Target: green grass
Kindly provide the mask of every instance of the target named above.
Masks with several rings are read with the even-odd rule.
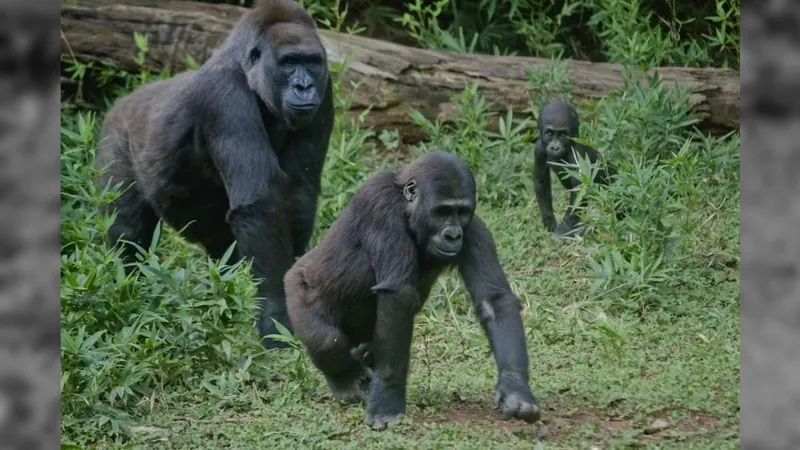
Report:
[[[644,317],[610,316],[585,296],[589,281],[578,271],[580,246],[554,243],[539,228],[528,206],[501,210],[482,210],[496,236],[510,279],[525,305],[523,313],[531,358],[532,384],[544,407],[549,432],[542,442],[545,448],[587,448],[589,444],[599,444],[606,448],[621,447],[635,442],[656,443],[669,448],[738,448],[738,275],[706,273],[723,278],[710,290],[695,292],[675,292],[670,300],[686,304],[682,316],[656,311]],[[276,448],[518,448],[532,448],[538,427],[502,421],[491,405],[495,369],[487,345],[456,276],[443,279],[416,323],[408,411],[412,420],[389,432],[372,432],[362,425],[364,410],[319,400],[327,391],[319,374],[313,370],[300,388],[296,377],[244,386],[223,400],[193,399],[186,391],[164,393],[153,414],[138,425],[160,429],[142,434],[156,440],[166,433],[164,444],[171,448],[255,448],[270,439]],[[652,437],[642,433],[658,417],[675,426]],[[274,373],[286,374],[284,364],[278,356],[266,362]]]
[[[640,152],[668,149],[670,140],[705,158],[657,172],[641,186],[623,181],[598,195],[586,188],[593,201],[586,222],[600,230],[583,241],[555,241],[544,231],[528,185],[531,132],[528,121],[494,135],[476,128],[439,126],[434,142],[421,145],[415,152],[446,145],[470,162],[481,183],[479,212],[492,229],[511,284],[521,298],[531,361],[532,385],[545,409],[546,432],[535,426],[505,422],[491,406],[495,366],[457,273],[441,278],[416,324],[407,421],[389,432],[373,432],[363,427],[363,407],[345,407],[323,398],[327,388],[300,348],[276,352],[261,352],[251,323],[253,286],[245,265],[229,268],[209,259],[165,228],[152,251],[142,258],[140,279],[123,276],[117,250],[101,244],[109,219],[95,214],[93,207],[116,194],[98,191],[87,181],[98,127],[90,115],[64,116],[62,292],[63,428],[65,438],[89,447],[254,448],[273,441],[275,448],[487,448],[530,448],[541,435],[544,448],[622,447],[638,443],[673,448],[734,448],[738,442],[738,136],[704,139],[683,127],[667,138],[636,145],[631,134],[627,156],[616,161],[630,173]],[[326,172],[317,239],[367,175],[388,163],[371,150],[370,132],[353,123],[337,125]],[[627,227],[602,211],[603,203],[640,194],[656,195],[656,188],[668,193],[665,203],[682,201],[695,207],[670,209],[659,222],[677,224],[674,230],[656,226],[637,236],[631,229],[650,222],[653,212],[635,204]],[[604,149],[602,123],[624,114],[622,109],[655,107],[647,102],[664,101],[658,112],[681,103],[653,88],[637,103],[608,102],[597,107],[608,114],[585,128]],[[472,115],[480,97],[469,89],[463,95],[464,117]],[[665,419],[670,427],[653,435],[645,432],[655,419]],[[556,188],[557,210],[563,213],[567,194]],[[678,235],[687,243],[667,253],[667,244]],[[651,156],[648,167],[670,167]],[[609,272],[594,271],[608,256]],[[655,267],[636,264],[663,258]],[[511,191],[502,180],[519,180]],[[633,123],[629,130],[642,130],[643,123]]]
[[[587,448],[590,443],[617,449],[635,442],[658,444],[666,448],[738,448],[738,274],[699,272],[697,276],[719,277],[710,290],[678,291],[665,300],[684,304],[681,316],[655,311],[644,317],[610,316],[585,295],[589,282],[579,270],[581,246],[556,244],[538,229],[537,217],[526,207],[482,211],[495,234],[508,275],[526,307],[523,312],[532,363],[532,385],[545,408],[549,432],[542,442],[545,448]],[[493,361],[457,277],[443,279],[416,323],[408,410],[412,420],[389,432],[371,432],[362,425],[363,409],[320,400],[327,388],[314,370],[299,388],[292,377],[239,388],[220,405],[213,401],[187,398],[187,392],[164,393],[153,415],[139,424],[160,429],[142,433],[156,440],[165,432],[168,448],[255,448],[269,439],[279,448],[531,448],[538,432],[535,426],[503,422],[490,405],[495,372]],[[674,426],[652,437],[643,433],[655,418],[664,418]],[[275,373],[285,373],[284,362],[266,361]],[[736,220],[729,218],[725,226],[735,226]]]
[[[158,231],[150,249],[143,249],[137,277],[124,275],[118,249],[107,246],[103,237],[112,219],[98,214],[97,207],[119,195],[113,187],[95,187],[91,181],[103,106],[97,115],[67,98],[62,105],[62,278],[61,385],[62,441],[78,448],[377,448],[550,448],[737,448],[739,423],[739,133],[713,137],[694,130],[685,90],[664,88],[655,77],[644,88],[630,73],[623,88],[581,113],[594,120],[582,123],[582,139],[595,146],[620,168],[621,178],[606,190],[589,183],[594,168],[584,163],[572,169],[587,181],[579,193],[591,200],[584,219],[591,232],[582,240],[554,240],[542,227],[530,180],[535,113],[507,114],[496,131],[489,131],[479,90],[473,85],[454,95],[459,114],[452,124],[433,123],[414,113],[411,117],[431,137],[402,156],[377,149],[396,149],[397,136],[388,131],[377,134],[338,114],[325,171],[314,243],[319,239],[369,174],[435,148],[458,153],[474,171],[479,185],[479,212],[494,234],[502,264],[524,307],[522,312],[530,355],[532,386],[544,409],[544,424],[530,425],[503,421],[492,405],[496,368],[457,273],[443,275],[416,321],[406,418],[394,429],[376,433],[363,425],[364,407],[340,405],[328,398],[325,384],[297,342],[288,350],[263,352],[253,326],[255,289],[245,262],[232,267],[210,259],[168,227]],[[557,62],[550,70],[530,75],[541,94],[531,100],[531,110],[571,89]],[[158,75],[120,73],[103,66],[100,78],[124,81],[112,98]],[[637,56],[616,42],[607,53],[649,64],[656,47]],[[565,213],[567,193],[553,182],[557,215]],[[629,216],[619,221],[611,212],[617,203],[626,206]],[[624,8],[604,10],[624,23]],[[349,98],[337,97],[337,112],[348,109]],[[72,61],[74,73],[83,76],[88,68]],[[146,51],[146,41],[138,38],[139,51]],[[666,429],[650,429],[659,421]]]

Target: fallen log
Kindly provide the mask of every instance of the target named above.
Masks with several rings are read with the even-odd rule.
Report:
[[[348,63],[344,79],[359,83],[350,112],[354,114],[371,107],[366,124],[378,130],[397,129],[405,142],[413,142],[422,137],[408,114],[411,108],[418,109],[428,120],[447,120],[455,109],[450,97],[472,83],[478,83],[480,92],[487,102],[488,112],[505,114],[508,108],[519,114],[529,108],[529,99],[537,92],[528,85],[529,70],[549,70],[551,60],[529,57],[510,57],[430,51],[373,39],[321,30],[320,34],[332,63]],[[61,7],[62,52],[83,61],[113,61],[119,68],[137,70],[134,33],[147,35],[149,51],[144,66],[157,70],[168,68],[174,73],[186,68],[185,58],[188,54],[197,62],[203,62],[222,41],[245,9],[235,6],[171,0],[64,0]],[[665,85],[680,84],[688,89],[695,116],[701,120],[701,126],[716,131],[725,131],[739,128],[740,74],[735,70],[662,67],[657,70]],[[567,61],[568,76],[573,87],[572,96],[577,103],[594,101],[623,86],[623,67],[618,64]]]

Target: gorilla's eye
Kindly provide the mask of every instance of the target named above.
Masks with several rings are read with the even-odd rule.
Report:
[[[294,65],[315,66],[323,63],[323,60],[321,56],[315,53],[299,53],[294,52],[283,55],[279,60],[279,65],[285,66],[288,65]]]
[[[303,63],[302,59],[296,55],[289,55],[282,57],[279,62],[280,65],[284,66],[295,65],[299,65]]]
[[[434,214],[440,217],[451,217],[455,215],[460,216],[465,210],[466,212],[466,208],[458,208],[450,206],[446,206],[442,205],[435,208]]]
[[[258,48],[253,48],[250,52],[249,54],[249,58],[251,63],[255,63],[261,56],[261,52]]]
[[[546,136],[551,137],[553,136],[553,131],[552,129],[548,129],[547,131],[546,129]]]

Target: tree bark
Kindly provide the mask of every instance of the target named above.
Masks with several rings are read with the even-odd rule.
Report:
[[[365,122],[377,130],[397,129],[405,142],[412,142],[422,138],[420,129],[412,123],[409,114],[411,108],[417,109],[429,120],[448,120],[455,109],[450,97],[472,83],[478,83],[480,93],[487,101],[487,112],[505,114],[509,107],[518,114],[529,108],[529,99],[538,93],[528,85],[528,71],[533,70],[544,71],[550,68],[551,60],[531,57],[511,57],[429,51],[363,37],[319,30],[331,63],[348,63],[343,85],[346,94],[352,88],[352,82],[359,84],[349,114],[357,114],[366,108],[372,108]],[[122,68],[136,70],[134,32],[147,35],[149,51],[144,66],[158,70],[168,67],[173,73],[186,68],[185,59],[188,54],[201,64],[223,40],[245,9],[236,6],[180,1],[138,0],[64,0],[62,4],[62,52],[83,61],[112,61]],[[726,131],[739,128],[740,74],[735,70],[662,67],[657,70],[665,85],[680,84],[689,90],[694,113],[704,128],[716,131]],[[567,64],[568,78],[574,87],[571,94],[575,103],[593,102],[623,86],[623,66],[570,60]]]

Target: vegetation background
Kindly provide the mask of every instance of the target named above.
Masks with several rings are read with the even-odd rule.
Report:
[[[545,423],[537,426],[503,422],[490,406],[496,367],[456,272],[441,279],[416,323],[407,420],[390,432],[373,432],[362,426],[363,408],[343,406],[324,398],[326,387],[298,344],[282,352],[262,352],[252,325],[254,287],[246,265],[213,261],[165,226],[143,252],[137,277],[124,275],[118,249],[103,242],[112,218],[97,214],[97,207],[119,195],[113,187],[95,187],[93,163],[103,113],[118,96],[167,73],[124,73],[110,65],[88,66],[64,56],[62,66],[67,76],[93,87],[62,99],[61,180],[62,327],[61,332],[62,448],[409,448],[616,448],[645,445],[657,448],[738,448],[739,410],[739,132],[713,137],[694,129],[685,91],[660,85],[657,76],[641,84],[636,70],[664,65],[739,68],[739,3],[733,0],[678,2],[674,0],[487,0],[457,1],[303,0],[321,27],[371,36],[420,47],[449,51],[543,56],[554,60],[550,70],[531,73],[530,84],[540,90],[527,114],[501,117],[499,131],[489,131],[479,86],[467,86],[455,96],[460,111],[454,123],[435,123],[411,114],[430,139],[402,152],[395,132],[376,133],[358,120],[337,119],[324,175],[315,240],[323,234],[358,187],[372,173],[437,147],[458,153],[474,169],[479,185],[479,213],[491,227],[510,281],[523,302],[533,387],[545,410]],[[580,241],[553,241],[541,225],[530,180],[536,109],[550,99],[569,98],[569,75],[560,61],[566,58],[623,63],[631,68],[625,87],[583,112],[582,139],[598,148],[621,169],[621,177],[610,189],[598,190],[589,180],[594,169],[585,163],[573,169],[587,181],[579,193],[592,201],[584,219],[593,232]],[[620,222],[610,212],[615,204],[625,204],[630,215]],[[563,214],[568,194],[555,187],[556,207]],[[131,44],[146,54],[146,38],[131,36]],[[338,96],[337,110],[347,110],[350,98]]]

